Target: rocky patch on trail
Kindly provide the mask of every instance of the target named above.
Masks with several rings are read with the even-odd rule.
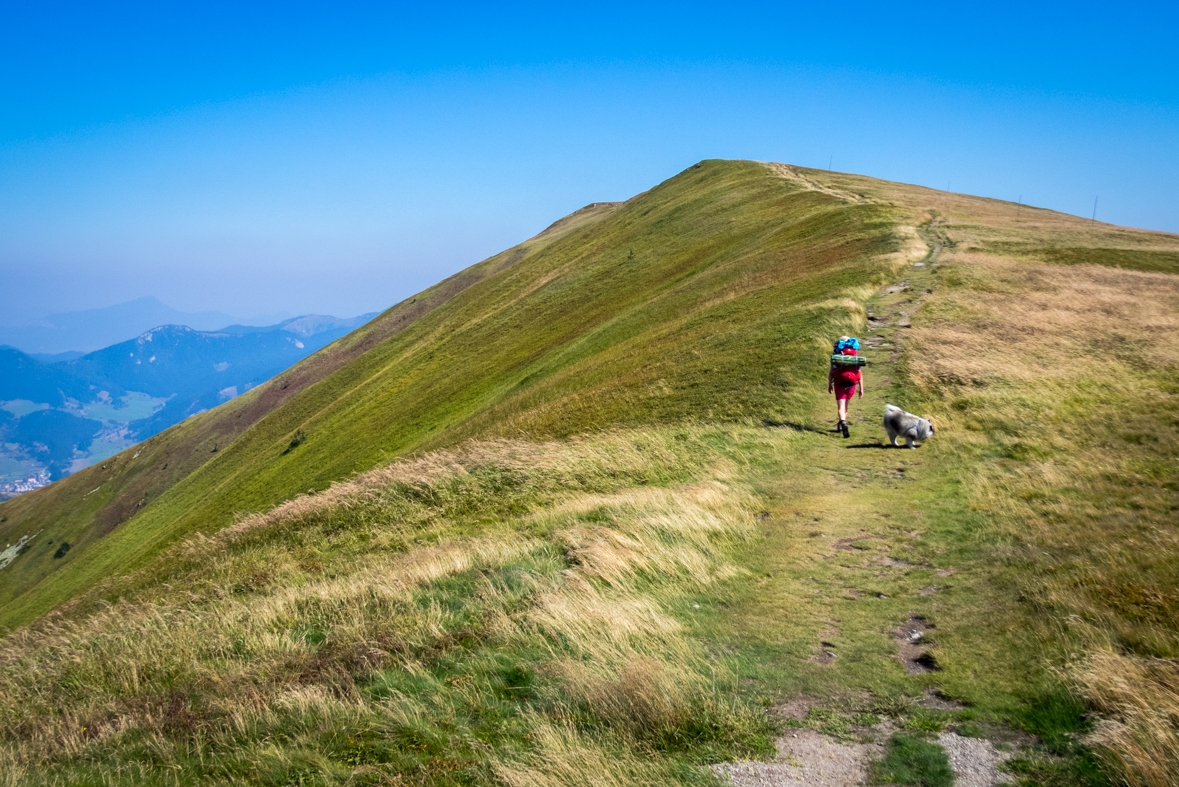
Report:
[[[998,771],[998,765],[1012,756],[1010,752],[1002,752],[997,750],[993,742],[982,738],[963,737],[951,732],[943,732],[938,735],[938,742],[946,752],[955,776],[954,783],[956,787],[990,787],[1012,783],[1010,777]]]
[[[788,785],[821,785],[825,787],[857,787],[866,783],[870,762],[880,756],[881,745],[877,743],[859,743],[845,744],[815,730],[799,729],[775,741],[778,752],[775,761],[748,761],[712,765],[713,772],[728,783],[740,787],[776,787]]]
[[[927,673],[937,669],[936,660],[930,652],[926,636],[927,632],[936,627],[920,615],[910,615],[910,617],[897,628],[891,632],[898,644],[898,657],[909,674],[918,674]]]
[[[782,787],[799,784],[820,787],[859,787],[868,783],[874,762],[886,756],[888,738],[897,732],[903,720],[867,713],[839,713],[823,709],[814,698],[803,695],[772,710],[770,714],[790,725],[788,732],[775,741],[776,755],[773,760],[720,763],[711,766],[712,771],[726,783],[740,787]],[[998,767],[1014,753],[999,750],[991,740],[960,735],[949,730],[936,734],[936,742],[945,752],[954,773],[956,787],[998,787],[1012,783],[1011,777],[1001,772]],[[964,705],[931,690],[916,702],[918,707],[946,711],[963,709]],[[826,733],[824,722],[841,717],[845,725],[838,736]],[[876,721],[870,724],[858,724],[856,720],[863,717]]]

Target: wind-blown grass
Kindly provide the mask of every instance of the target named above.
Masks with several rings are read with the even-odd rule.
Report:
[[[10,635],[1,646],[0,770],[24,784],[96,780],[117,783],[168,781],[262,783],[463,783],[498,778],[509,784],[633,783],[645,780],[698,781],[692,762],[765,748],[768,728],[760,713],[738,698],[726,666],[702,653],[667,610],[681,594],[737,573],[723,553],[753,531],[747,494],[718,482],[682,483],[712,455],[697,429],[622,433],[564,444],[476,443],[382,468],[241,522],[216,535],[184,541],[141,572],[81,598],[74,607]]]
[[[1179,412],[1174,399],[1179,364],[1179,282],[1172,275],[1081,265],[1065,268],[1008,261],[977,253],[947,255],[938,278],[945,287],[932,296],[908,339],[912,384],[930,405],[940,409],[939,434],[953,433],[958,445],[977,454],[969,492],[1005,546],[1001,553],[1023,599],[1035,612],[1051,662],[1062,665],[1066,680],[1104,716],[1090,738],[1118,779],[1134,785],[1174,784],[1179,777],[1179,695],[1175,691],[1179,662],[1179,532],[1175,527],[1175,491],[1179,486]]]
[[[1079,738],[1087,710],[1101,715],[1090,735],[1114,779],[1140,785],[1174,782],[1176,618],[1176,267],[1179,239],[1012,205],[849,176],[743,162],[705,162],[622,205],[598,206],[408,302],[272,383],[51,490],[0,506],[0,523],[76,544],[63,563],[44,552],[24,555],[3,574],[41,584],[0,590],[2,620],[11,626],[71,599],[0,644],[0,775],[11,783],[401,783],[615,784],[702,780],[699,763],[766,751],[767,722],[749,701],[867,689],[911,709],[914,695],[937,687],[974,704],[959,719],[1039,734],[1060,783],[1104,783]],[[914,454],[829,440],[816,407],[832,336],[883,330],[870,394],[934,414],[939,436]],[[907,675],[888,631],[911,614],[930,615],[935,673]],[[883,329],[862,302],[870,296],[902,319]],[[943,251],[899,272],[920,255],[918,236]],[[916,730],[945,720],[905,711]],[[900,273],[909,289],[873,297]],[[1042,776],[1044,761],[1028,757],[1018,767]]]

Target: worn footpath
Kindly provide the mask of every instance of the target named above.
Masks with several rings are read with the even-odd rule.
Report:
[[[763,482],[763,539],[750,551],[749,563],[756,575],[752,590],[726,606],[720,621],[704,628],[723,643],[728,631],[734,639],[755,640],[760,659],[746,670],[746,680],[776,692],[785,700],[769,711],[785,722],[787,733],[776,741],[777,756],[770,760],[717,764],[712,770],[724,780],[739,785],[815,784],[836,786],[887,783],[887,769],[872,765],[884,759],[895,734],[916,736],[941,753],[957,784],[981,787],[1012,782],[999,766],[1031,738],[1011,731],[973,725],[971,709],[943,693],[937,644],[939,623],[967,600],[952,597],[959,568],[931,534],[923,504],[932,486],[921,482],[933,458],[929,447],[910,450],[888,446],[881,422],[886,401],[907,409],[903,390],[892,378],[901,374],[899,346],[924,295],[936,286],[941,246],[930,236],[930,255],[906,269],[901,280],[868,301],[867,326],[861,337],[869,364],[865,371],[865,395],[850,404],[851,439],[837,433],[834,399],[825,395],[809,423],[771,423],[767,426],[800,432],[803,455],[776,467]]]

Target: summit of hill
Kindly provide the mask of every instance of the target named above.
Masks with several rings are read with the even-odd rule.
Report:
[[[10,765],[28,777],[143,779],[146,750],[189,782],[576,784],[603,773],[614,783],[708,782],[707,764],[744,774],[791,743],[779,733],[796,728],[831,744],[881,734],[889,747],[856,760],[865,778],[886,784],[903,764],[940,762],[967,737],[1018,752],[1020,772],[1077,785],[1178,768],[1179,756],[1135,754],[1139,736],[1167,735],[1165,716],[1133,711],[1162,701],[1179,644],[1174,608],[1174,351],[1179,309],[1179,236],[1102,224],[1037,208],[832,172],[750,161],[704,161],[622,203],[592,203],[531,238],[409,298],[252,390],[64,480],[0,505],[0,534],[18,546],[0,572],[0,622],[11,627],[0,660],[19,667],[7,690],[18,699],[2,721]],[[825,384],[832,339],[846,333],[865,337],[868,393],[854,405],[856,442],[834,436]],[[885,449],[878,418],[886,401],[933,417],[938,434],[917,452]],[[1117,669],[1142,675],[1138,695],[1116,686]],[[772,771],[803,778],[784,752]],[[49,709],[73,702],[67,721]]]

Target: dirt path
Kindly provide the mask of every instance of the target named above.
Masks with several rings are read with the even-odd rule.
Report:
[[[908,408],[892,378],[911,318],[935,286],[942,243],[933,224],[920,231],[931,253],[904,271],[902,280],[878,293],[868,304],[869,324],[862,336],[867,394],[850,406],[851,439],[837,436],[834,398],[823,396],[809,425],[795,424],[801,456],[762,483],[768,513],[763,541],[749,559],[760,585],[727,614],[735,638],[758,632],[769,662],[763,681],[795,686],[828,697],[864,692],[863,686],[879,686],[881,692],[926,696],[923,709],[933,713],[964,706],[938,699],[936,635],[940,593],[952,585],[957,568],[938,554],[937,544],[926,538],[927,525],[920,502],[928,452],[887,447],[882,421],[885,402]],[[876,722],[832,732],[830,719],[853,718],[854,712],[824,716],[831,703],[794,700],[775,712],[793,725],[777,743],[778,755],[773,761],[728,763],[713,766],[714,773],[733,784],[746,786],[801,784],[849,786],[868,783],[871,762],[884,756],[887,739],[897,730],[897,717],[877,716]],[[952,721],[925,734],[928,741],[945,749],[958,784],[985,787],[1009,781],[995,767],[1005,756],[990,740],[957,735]]]
[[[799,169],[786,164],[771,162],[764,162],[769,169],[785,179],[793,181],[802,185],[808,189],[818,191],[848,201],[861,204],[869,202],[866,198],[859,194],[823,185],[808,177]]]

